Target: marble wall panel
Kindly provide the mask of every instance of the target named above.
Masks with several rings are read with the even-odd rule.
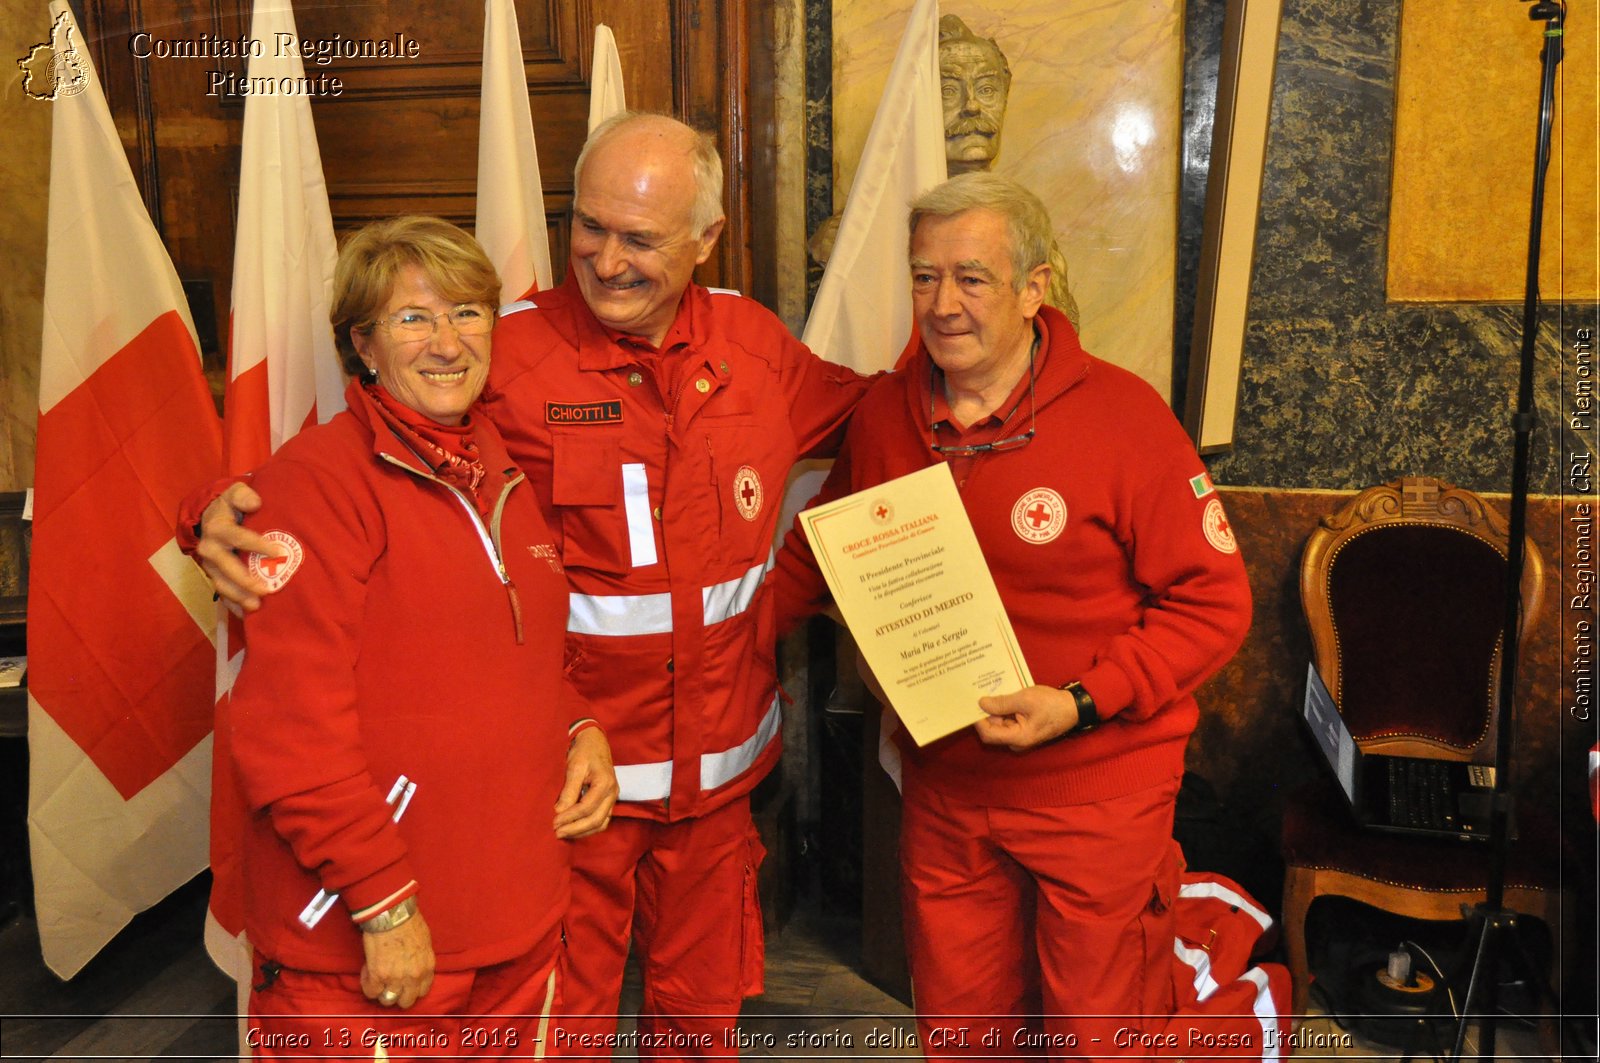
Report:
[[[1286,487],[1358,488],[1415,472],[1438,476],[1480,492],[1510,488],[1513,441],[1508,418],[1515,405],[1521,333],[1521,305],[1397,305],[1385,301],[1387,210],[1391,177],[1399,0],[1287,0],[1284,7],[1234,447],[1210,463],[1217,482]],[[1570,406],[1574,352],[1583,328],[1596,327],[1595,304],[1545,305],[1541,317],[1534,391],[1545,425],[1532,439],[1530,468],[1535,491],[1559,492],[1563,455],[1575,449],[1594,453],[1593,430],[1565,437],[1556,413]],[[1479,233],[1480,240],[1524,241],[1526,222],[1509,233]]]
[[[993,37],[1007,57],[1013,76],[996,172],[1013,177],[1037,192],[1050,208],[1080,310],[1085,347],[1142,375],[1165,397],[1171,393],[1172,324],[1181,124],[1183,39],[1182,0],[1128,0],[1090,5],[1023,0],[961,0],[940,5],[942,14],[958,14],[979,37]],[[835,0],[832,8],[834,209],[841,209],[912,4],[911,0]]]

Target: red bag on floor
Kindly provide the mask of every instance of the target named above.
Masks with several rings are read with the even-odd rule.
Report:
[[[1176,931],[1174,946],[1173,981],[1176,1011],[1160,1039],[1159,1055],[1188,1058],[1277,1059],[1290,1055],[1290,977],[1284,965],[1272,963],[1252,965],[1251,958],[1270,947],[1276,936],[1274,920],[1237,883],[1218,874],[1185,872],[1174,908]]]

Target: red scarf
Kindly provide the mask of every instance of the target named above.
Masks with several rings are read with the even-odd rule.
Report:
[[[474,438],[474,426],[470,415],[464,416],[460,426],[443,425],[400,403],[380,384],[363,382],[360,386],[385,424],[428,465],[434,476],[471,497],[478,512],[488,520],[505,476],[486,477],[487,471]],[[493,491],[486,489],[485,479],[492,479]]]

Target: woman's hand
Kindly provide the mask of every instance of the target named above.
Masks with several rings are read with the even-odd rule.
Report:
[[[239,524],[242,515],[257,511],[262,504],[259,495],[244,482],[235,482],[208,505],[201,518],[199,542],[193,555],[212,583],[215,592],[230,611],[239,616],[259,609],[262,595],[270,593],[266,585],[251,574],[239,551],[277,556],[279,550],[261,535]]]
[[[361,988],[365,996],[383,1005],[408,1009],[426,994],[433,981],[435,958],[428,926],[420,910],[416,915],[390,930],[374,933],[362,933],[365,962],[360,975]]]
[[[555,807],[556,814],[554,824],[558,839],[575,839],[599,832],[607,827],[619,793],[609,743],[600,727],[589,726],[578,732],[569,745],[565,784]]]

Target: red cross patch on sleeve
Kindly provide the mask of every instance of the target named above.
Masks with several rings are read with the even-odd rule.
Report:
[[[1207,505],[1202,516],[1203,528],[1206,539],[1218,551],[1227,554],[1237,553],[1238,547],[1220,499],[1214,497]]]
[[[276,592],[287,583],[304,559],[303,549],[296,539],[287,532],[275,529],[263,532],[263,537],[281,548],[280,555],[274,556],[253,553],[248,555],[247,566],[250,573],[267,584],[269,591]]]

